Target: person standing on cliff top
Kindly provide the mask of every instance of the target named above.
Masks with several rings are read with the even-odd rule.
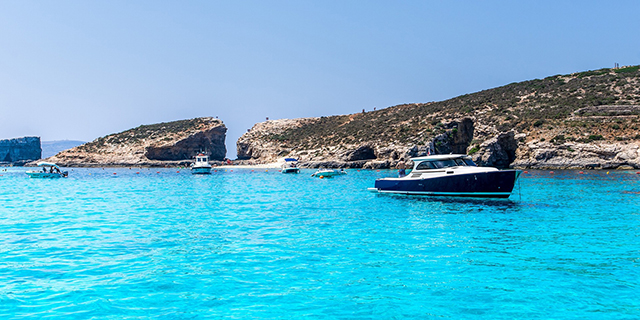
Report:
[[[404,177],[406,174],[406,163],[402,159],[396,164],[396,168],[400,171],[398,171],[399,177]]]

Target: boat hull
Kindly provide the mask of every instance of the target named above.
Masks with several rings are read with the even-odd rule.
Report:
[[[211,167],[194,167],[191,169],[191,173],[194,174],[210,174],[211,172]]]
[[[282,171],[282,173],[299,173],[299,168],[283,168]]]
[[[346,172],[342,171],[334,170],[330,170],[328,171],[319,171],[313,174],[312,173],[312,177],[321,177],[325,178],[328,177],[332,177],[346,174]]]
[[[520,172],[515,170],[502,170],[489,172],[460,174],[430,178],[417,178],[413,179],[387,178],[375,180],[375,188],[378,192],[419,195],[444,196],[475,197],[502,198],[509,198]]]
[[[34,172],[26,172],[26,173],[30,178],[34,178],[53,179],[62,178],[66,176],[64,173],[54,173]]]

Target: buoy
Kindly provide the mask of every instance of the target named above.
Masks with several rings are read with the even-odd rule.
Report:
[[[161,172],[157,171],[158,174]]]
[[[579,174],[584,174],[584,172],[583,171],[579,171]]]
[[[175,171],[178,173],[180,173],[180,171]]]
[[[550,174],[554,174],[554,171],[550,171]]]
[[[321,176],[318,178],[323,179],[324,179],[324,176]]]
[[[136,172],[136,174],[140,174],[140,172]]]
[[[609,171],[607,171],[606,174],[609,174]]]
[[[115,175],[118,174],[114,172],[113,174]]]
[[[523,173],[528,174],[528,171],[524,171]]]

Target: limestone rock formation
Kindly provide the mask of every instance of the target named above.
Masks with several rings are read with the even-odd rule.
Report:
[[[304,130],[326,120],[326,118],[304,118],[302,119],[293,119],[271,120],[257,124],[240,138],[237,143],[239,159],[250,159],[255,163],[263,163],[274,162],[283,157],[294,157],[302,161],[300,166],[310,168],[328,167],[335,168],[363,168],[376,169],[393,167],[400,160],[407,160],[412,157],[423,156],[429,153],[465,153],[473,137],[474,123],[471,118],[454,119],[443,124],[440,130],[441,134],[432,139],[426,141],[423,145],[407,144],[396,141],[386,141],[375,135],[349,143],[336,143],[329,140],[326,145],[317,144],[310,148],[286,144],[287,137],[283,133],[298,129]],[[307,139],[314,139],[312,135]]]
[[[15,164],[22,164],[31,161],[37,160],[41,158],[42,151],[40,137],[24,137],[20,138],[10,139],[4,140],[0,140],[0,163]]]
[[[480,147],[480,151],[473,155],[474,162],[481,166],[488,166],[500,168],[508,168],[515,159],[516,157],[516,151],[518,148],[518,143],[515,139],[515,135],[513,131],[501,133],[495,137],[485,141]]]
[[[109,135],[60,153],[48,159],[64,166],[160,166],[168,164],[184,165],[191,161],[198,152],[207,152],[212,160],[224,160],[226,153],[225,140],[226,128],[222,121],[209,117],[198,118],[148,125],[144,125],[119,133]]]
[[[524,168],[640,168],[637,151],[640,145],[640,65],[615,69],[602,69],[525,81],[456,97],[445,101],[397,105],[371,112],[306,119],[273,120],[258,124],[238,140],[238,155],[255,163],[276,161],[280,157],[297,157],[303,160],[302,166],[326,166],[376,168],[393,167],[399,160],[434,153],[468,153],[481,165]]]
[[[617,143],[607,142],[593,142],[589,143],[579,142],[566,142],[559,144],[544,141],[532,141],[521,146],[517,152],[517,157],[512,166],[518,168],[549,169],[635,169],[640,168],[640,144],[629,142],[621,142]]]

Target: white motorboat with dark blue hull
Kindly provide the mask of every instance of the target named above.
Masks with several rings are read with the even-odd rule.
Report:
[[[375,187],[369,190],[385,193],[442,196],[482,197],[495,198],[509,198],[516,181],[522,171],[514,170],[501,170],[490,167],[478,167],[468,155],[435,155],[410,159],[415,163],[413,169],[408,175],[398,178],[384,178],[375,180]]]

